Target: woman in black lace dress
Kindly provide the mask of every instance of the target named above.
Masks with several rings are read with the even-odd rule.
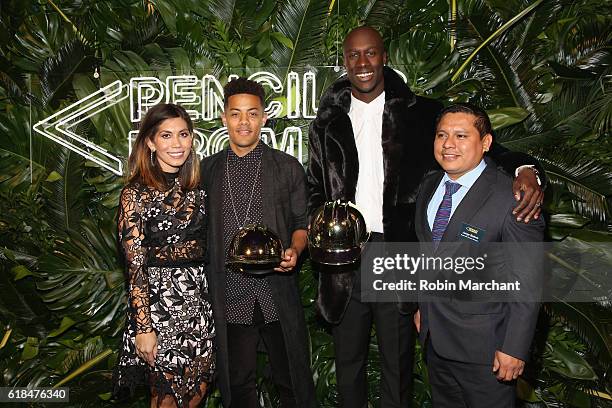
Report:
[[[144,384],[151,389],[151,407],[195,407],[203,398],[214,371],[214,354],[213,349],[214,329],[206,279],[204,272],[205,230],[204,192],[199,187],[199,164],[193,148],[193,125],[186,111],[180,105],[160,104],[151,108],[143,120],[129,160],[130,173],[127,184],[121,194],[118,231],[128,270],[128,319],[115,377],[116,394],[126,386],[133,392],[135,385]]]

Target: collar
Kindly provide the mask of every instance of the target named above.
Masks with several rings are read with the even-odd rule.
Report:
[[[463,187],[467,187],[468,191],[480,176],[487,166],[486,161],[485,163],[484,157],[477,166],[460,177],[456,180],[452,180],[445,172],[442,180],[442,184],[449,180],[453,182],[458,183]]]
[[[260,139],[258,143],[255,148],[254,148],[249,152],[245,155],[241,157],[235,154],[229,145],[227,148],[227,159],[231,161],[241,161],[248,160],[252,158],[259,160],[262,157],[263,149],[262,145],[264,144]]]
[[[351,105],[351,97],[352,95],[350,82],[345,75],[333,83],[327,90],[321,98],[319,107],[319,111],[342,109],[344,113],[348,113]],[[383,66],[385,102],[395,99],[404,99],[408,104],[412,104],[416,100],[416,96],[410,89],[399,75],[391,68]],[[317,115],[317,119],[325,118],[328,115]]]
[[[384,90],[380,95],[370,102],[368,103],[362,101],[357,98],[351,94],[351,109],[357,109],[361,111],[366,111],[373,110],[376,108],[380,108],[384,107],[385,101],[385,96],[386,94]]]

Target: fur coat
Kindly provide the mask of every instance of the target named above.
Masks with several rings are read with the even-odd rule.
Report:
[[[415,95],[396,72],[384,66],[385,102],[382,125],[382,142],[384,169],[383,200],[383,219],[384,239],[388,242],[417,242],[414,225],[416,201],[419,184],[426,173],[439,168],[433,156],[433,146],[436,118],[442,108],[442,103]],[[351,84],[347,78],[343,77],[330,86],[322,97],[316,119],[310,124],[309,137],[309,163],[307,171],[307,180],[309,191],[308,211],[311,216],[317,208],[327,201],[342,199],[354,202],[359,169],[358,154],[349,114],[351,99]],[[339,323],[348,304],[354,284],[356,270],[342,273],[321,273],[319,277],[319,288],[317,306],[324,319],[333,324]],[[539,163],[526,154],[509,151],[495,143],[488,155],[511,174],[520,165]],[[415,310],[415,304],[397,303],[401,313],[410,314]]]

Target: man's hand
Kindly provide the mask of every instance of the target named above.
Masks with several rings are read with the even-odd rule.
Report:
[[[414,323],[416,327],[417,333],[420,333],[420,325],[421,321],[420,316],[420,310],[417,310],[414,315]]]
[[[294,248],[289,248],[284,251],[279,267],[273,269],[278,272],[288,272],[292,270],[296,266],[299,254]]]
[[[523,372],[525,362],[517,358],[513,357],[498,350],[497,350],[495,354],[493,365],[493,372],[496,372],[497,374],[496,378],[501,381],[511,381],[517,379]]]
[[[516,201],[520,201],[516,208],[513,210],[513,214],[517,215],[517,221],[522,221],[523,219],[526,224],[532,219],[536,219],[540,216],[542,201],[543,203],[544,195],[541,186],[538,184],[535,173],[532,168],[523,168],[513,182],[513,191]],[[521,191],[524,193],[521,200]]]
[[[145,333],[137,334],[135,340],[136,349],[137,355],[141,358],[151,366],[154,366],[155,360],[157,353],[158,349],[157,344],[157,337],[155,332]]]

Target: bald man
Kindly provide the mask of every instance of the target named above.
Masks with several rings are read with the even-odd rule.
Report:
[[[374,241],[399,242],[417,241],[414,228],[415,206],[418,186],[424,174],[438,167],[432,154],[436,117],[443,107],[440,103],[414,94],[396,72],[386,66],[387,56],[381,35],[372,27],[359,27],[348,33],[343,45],[344,64],[347,75],[332,84],[321,99],[316,119],[311,124],[309,134],[309,163],[308,167],[309,215],[326,201],[342,199],[354,202],[363,214]],[[361,279],[358,269],[334,273],[320,272],[317,306],[321,316],[331,324],[335,344],[337,384],[342,408],[367,408],[367,391],[366,364],[372,323],[375,324],[381,362],[380,408],[407,407],[411,405],[414,355],[414,329],[411,317],[417,307],[413,304],[399,302],[382,302],[366,303],[361,301]],[[523,199],[517,208],[519,218],[526,221],[539,215],[539,203],[544,199],[532,166],[538,163],[527,155],[511,152],[493,143],[489,156],[513,175],[519,165],[525,169],[519,173],[513,187],[516,193],[524,192]]]

